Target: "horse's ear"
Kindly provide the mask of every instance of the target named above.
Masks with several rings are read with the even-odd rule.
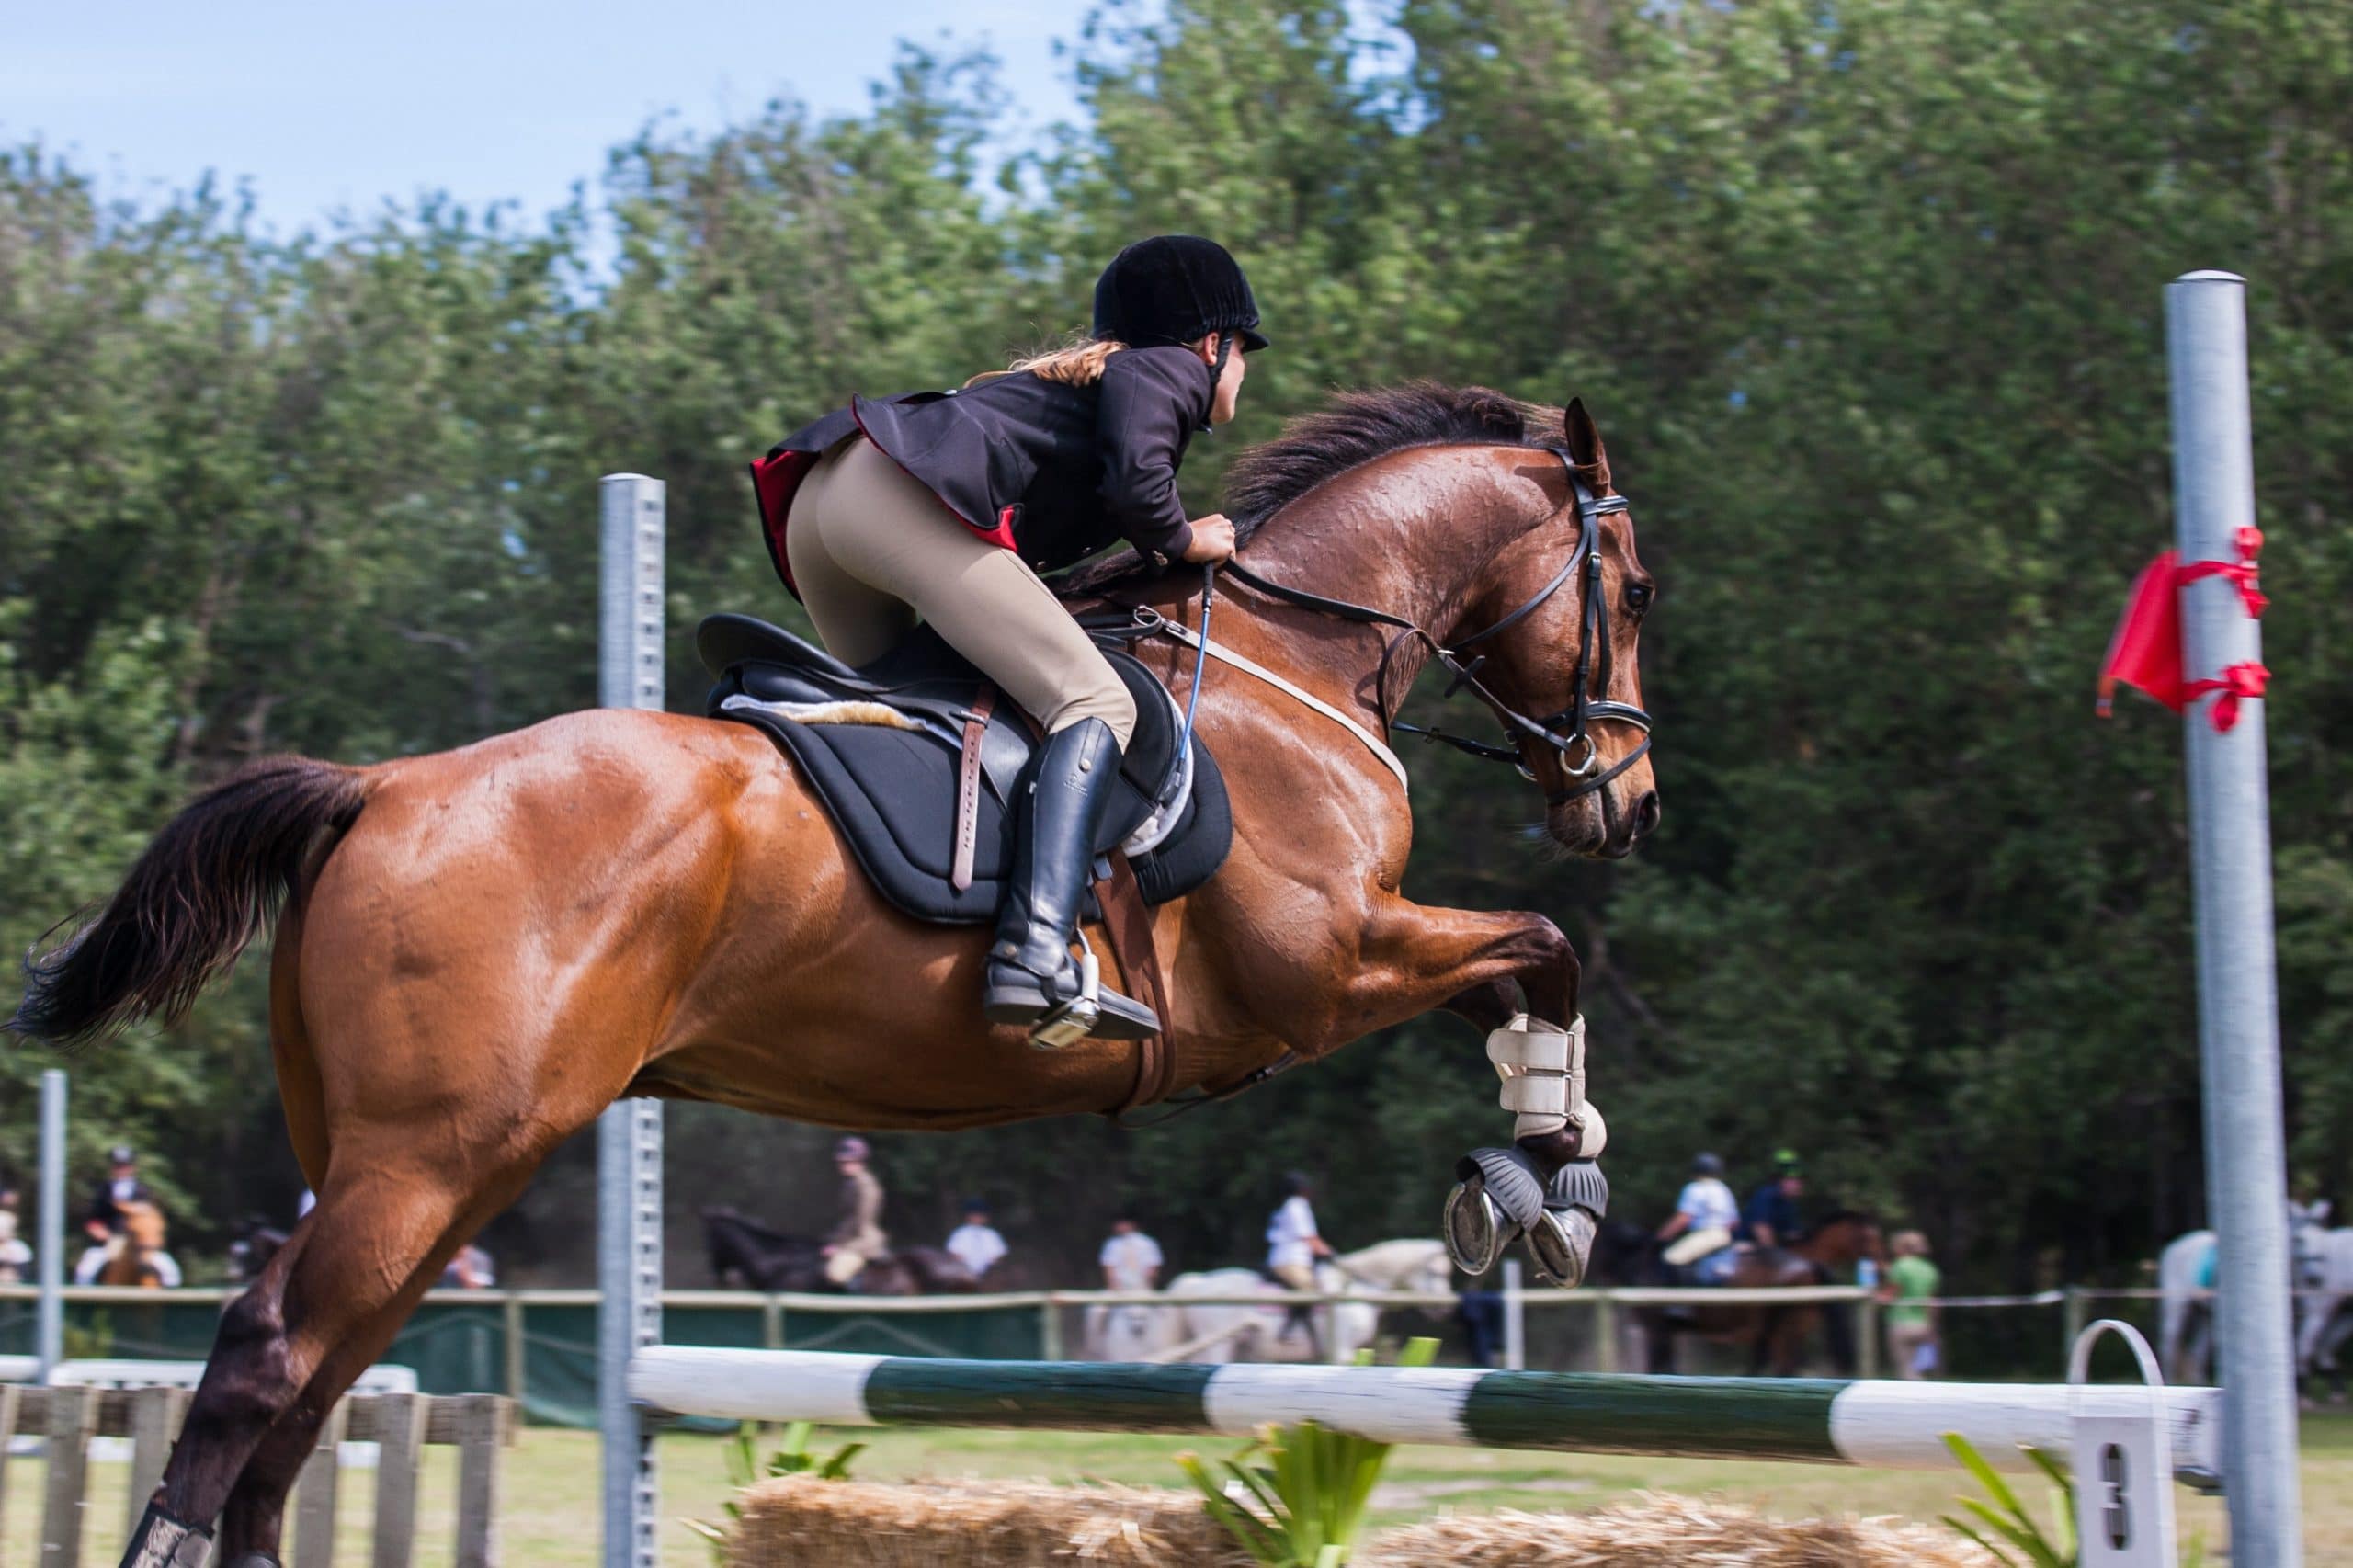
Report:
[[[1567,450],[1581,477],[1598,494],[1607,494],[1611,488],[1608,460],[1600,433],[1580,397],[1572,397],[1564,412],[1564,434]]]

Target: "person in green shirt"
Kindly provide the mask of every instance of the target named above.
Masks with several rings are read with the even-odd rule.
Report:
[[[1889,1245],[1893,1256],[1881,1291],[1890,1356],[1898,1377],[1907,1380],[1922,1379],[1938,1369],[1940,1359],[1938,1335],[1938,1308],[1931,1304],[1940,1287],[1941,1272],[1929,1258],[1927,1237],[1915,1229],[1895,1233]]]

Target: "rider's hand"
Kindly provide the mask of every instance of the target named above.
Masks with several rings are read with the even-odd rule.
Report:
[[[1191,540],[1182,557],[1185,562],[1196,564],[1222,562],[1233,555],[1236,548],[1234,526],[1224,514],[1212,514],[1190,522]]]

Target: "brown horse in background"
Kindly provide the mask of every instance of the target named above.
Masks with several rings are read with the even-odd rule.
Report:
[[[335,1401],[380,1353],[460,1244],[518,1195],[546,1153],[623,1095],[711,1101],[835,1128],[945,1130],[1113,1108],[1131,1100],[1138,1048],[1091,1040],[1050,1051],[979,1017],[985,929],[920,925],[893,911],[864,880],[818,801],[766,737],[745,726],[667,713],[604,710],[565,716],[457,750],[362,768],[298,758],[257,763],[203,793],[161,831],[106,909],[57,950],[33,960],[13,1028],[49,1040],[85,1039],[151,1013],[175,1017],[253,936],[281,895],[271,969],[271,1045],[294,1149],[319,1201],[225,1317],[182,1436],[126,1562],[175,1562],[174,1542],[219,1520],[226,1568],[275,1564],[286,1496]],[[1413,823],[1404,790],[1371,746],[1287,694],[1231,666],[1210,665],[1198,717],[1228,780],[1235,831],[1230,859],[1204,887],[1152,913],[1167,997],[1173,1091],[1240,1087],[1290,1052],[1313,1061],[1368,1033],[1443,1007],[1490,1031],[1521,1009],[1561,1024],[1577,1016],[1578,963],[1549,918],[1418,907],[1401,893]],[[1580,406],[1540,410],[1489,392],[1422,386],[1355,396],[1240,460],[1228,491],[1252,499],[1244,562],[1264,578],[1404,616],[1441,642],[1508,619],[1481,644],[1480,682],[1524,713],[1571,707],[1587,598],[1614,658],[1583,698],[1640,706],[1636,634],[1653,593],[1625,511],[1580,519],[1580,498],[1613,495],[1602,438]],[[1216,638],[1381,733],[1381,687],[1400,694],[1427,655],[1420,643],[1238,585],[1217,605]],[[1605,714],[1576,768],[1562,749],[1518,738],[1518,761],[1548,796],[1547,835],[1574,854],[1623,857],[1658,818],[1644,735]],[[1135,580],[1110,597],[1193,625],[1200,589],[1192,576]],[[1580,1154],[1576,1124],[1522,1146],[1548,1175]],[[1170,683],[1191,676],[1191,653],[1164,642],[1141,652]],[[1591,537],[1594,570],[1567,571]]]
[[[156,1205],[142,1200],[131,1200],[115,1205],[120,1226],[106,1245],[106,1260],[93,1282],[105,1286],[160,1289],[166,1283],[153,1257],[166,1250],[167,1226],[163,1211]]]
[[[1749,1375],[1796,1376],[1807,1343],[1818,1325],[1828,1325],[1833,1357],[1842,1373],[1852,1372],[1853,1346],[1841,1307],[1808,1303],[1777,1304],[1729,1303],[1687,1307],[1644,1306],[1634,1309],[1646,1348],[1645,1371],[1662,1375],[1675,1372],[1675,1341],[1684,1335],[1750,1348]],[[1834,1283],[1833,1272],[1847,1270],[1863,1258],[1884,1264],[1880,1225],[1868,1215],[1843,1210],[1827,1216],[1790,1245],[1745,1251],[1728,1278],[1707,1289],[1758,1289],[1808,1287]],[[1623,1285],[1658,1286],[1680,1283],[1659,1259],[1656,1239],[1638,1228],[1613,1223],[1595,1267]]]

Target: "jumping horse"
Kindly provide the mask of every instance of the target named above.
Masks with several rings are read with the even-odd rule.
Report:
[[[546,1153],[624,1095],[710,1101],[835,1128],[949,1130],[1129,1106],[1144,1062],[1137,1044],[1087,1040],[1051,1051],[978,1016],[985,929],[915,924],[872,892],[801,776],[749,727],[654,711],[572,713],[459,749],[359,768],[299,757],[258,761],[203,792],[162,829],[104,910],[28,967],[13,1029],[54,1042],[88,1039],[150,1014],[175,1019],[278,910],[270,979],[271,1045],[293,1148],[319,1201],[225,1316],[178,1445],[123,1561],[144,1567],[196,1561],[214,1523],[227,1568],[275,1568],[287,1495],[332,1404],[379,1354],[460,1243],[517,1196]],[[1635,648],[1654,593],[1598,432],[1581,404],[1540,409],[1484,390],[1421,385],[1349,395],[1237,460],[1226,495],[1245,543],[1216,610],[1220,647],[1199,697],[1198,725],[1228,778],[1234,845],[1217,876],[1149,916],[1169,1012],[1156,1087],[1213,1096],[1437,1008],[1498,1036],[1541,1019],[1557,1043],[1577,1017],[1579,966],[1563,933],[1543,915],[1423,908],[1400,892],[1413,828],[1403,769],[1382,742],[1407,684],[1434,658],[1506,726],[1506,746],[1445,739],[1511,763],[1544,791],[1546,834],[1570,853],[1622,858],[1658,821]],[[1606,1196],[1560,1200],[1561,1183],[1599,1152],[1600,1120],[1572,1116],[1464,1173],[1493,1242],[1524,1234],[1543,1270],[1568,1284],[1581,1276]],[[1210,590],[1194,574],[1093,576],[1094,604],[1183,629]],[[1196,655],[1176,635],[1142,639],[1141,654],[1178,692]]]

